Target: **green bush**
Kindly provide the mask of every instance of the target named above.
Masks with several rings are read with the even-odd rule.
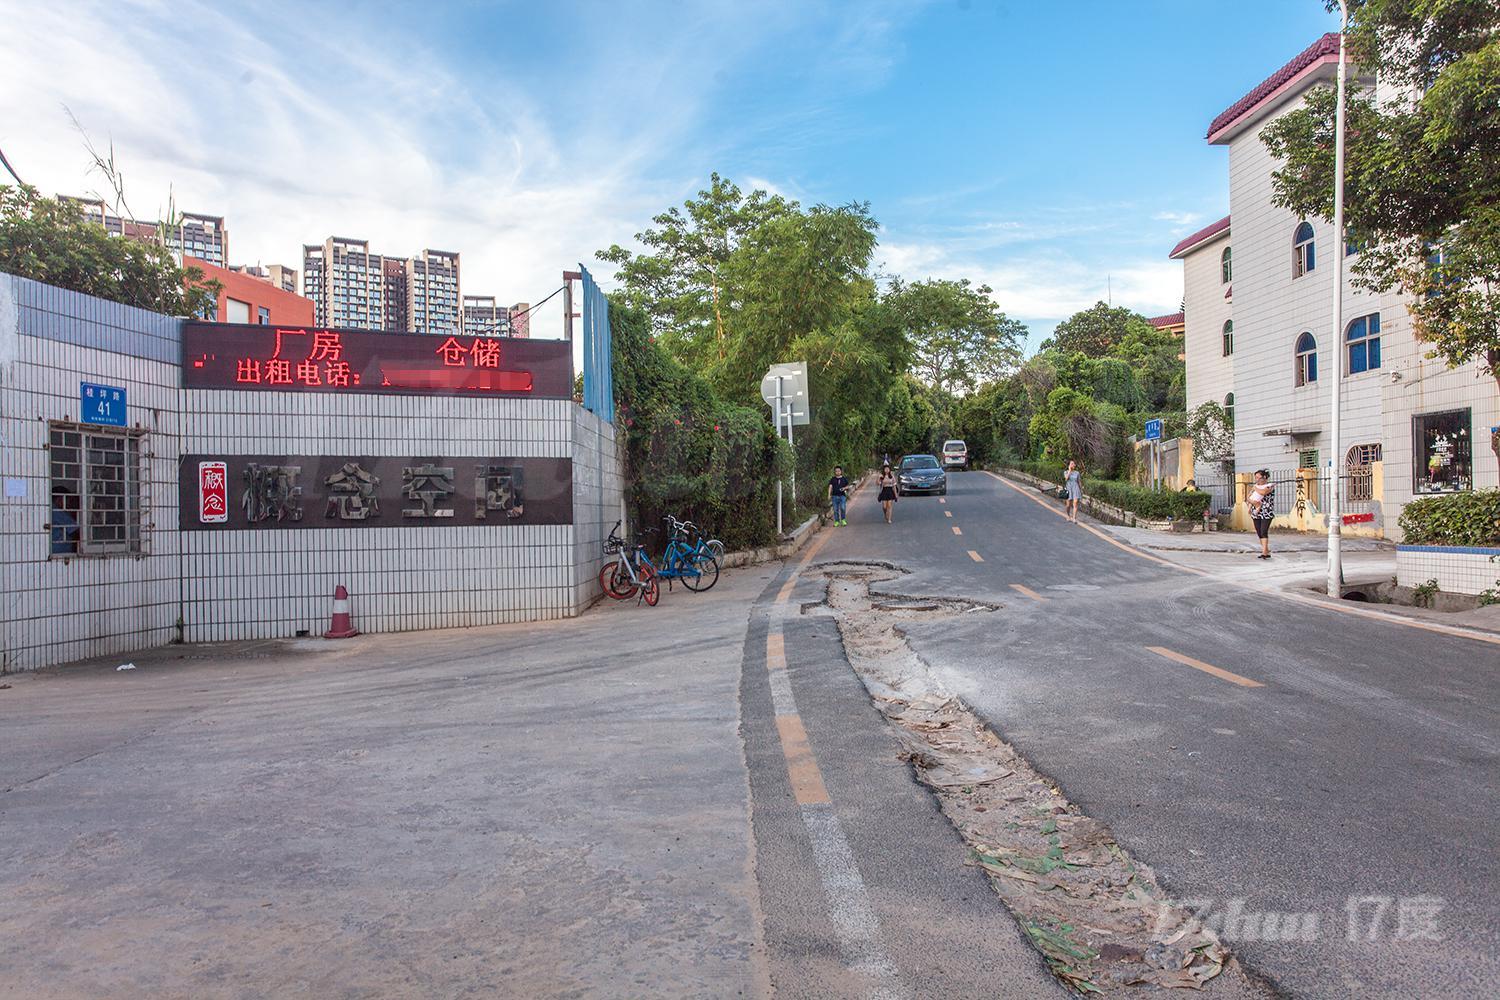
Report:
[[[1025,460],[1013,460],[1005,463],[1006,467],[1012,468],[1040,479],[1060,485],[1063,481],[1064,467],[1055,463]]]
[[[1211,500],[1208,493],[1185,493],[1155,490],[1117,481],[1090,479],[1083,484],[1085,493],[1103,502],[1148,519],[1201,520]]]
[[[613,368],[618,406],[617,431],[625,432],[631,530],[661,528],[666,513],[693,521],[732,550],[770,544],[775,536],[775,483],[790,470],[791,453],[759,409],[728,404],[719,399],[703,378],[672,359],[650,336],[649,320],[641,311],[610,305],[610,319],[614,351]],[[659,549],[665,540],[657,535],[652,546]]]
[[[1409,502],[1401,512],[1399,523],[1406,542],[1410,544],[1469,546],[1500,546],[1500,488],[1478,491],[1417,498]]]
[[[1103,502],[1151,519],[1199,520],[1203,517],[1211,501],[1208,493],[1183,493],[1152,490],[1123,482],[1089,478],[1083,484],[1084,493]],[[1062,484],[1064,477],[1064,467],[1055,463],[1016,460],[1006,463],[1006,467],[1012,468],[1048,482]]]

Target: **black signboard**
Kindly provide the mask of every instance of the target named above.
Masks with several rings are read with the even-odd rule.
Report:
[[[570,459],[551,458],[284,456],[232,456],[204,454],[183,456],[180,471],[180,527],[185,530],[253,530],[465,525],[559,525],[572,523],[572,464]]]
[[[307,327],[189,322],[183,323],[183,379],[185,387],[335,393],[379,393],[482,396],[508,398],[572,398],[573,388],[571,345],[567,341],[481,336],[448,336]]]

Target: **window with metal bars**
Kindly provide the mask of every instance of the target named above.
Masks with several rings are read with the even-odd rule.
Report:
[[[51,486],[50,551],[52,557],[131,555],[142,552],[141,450],[142,432],[54,422],[49,425],[49,445]]]

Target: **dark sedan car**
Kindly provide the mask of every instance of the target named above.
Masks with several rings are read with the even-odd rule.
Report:
[[[934,493],[946,496],[947,488],[946,474],[935,456],[928,454],[907,455],[901,459],[897,472],[899,492],[904,495],[918,493]]]

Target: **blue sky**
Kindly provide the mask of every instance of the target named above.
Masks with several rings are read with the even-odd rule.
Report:
[[[376,251],[404,255],[426,246],[462,252],[464,291],[534,302],[558,285],[560,270],[613,242],[628,243],[653,214],[702,187],[710,171],[811,202],[869,201],[882,227],[882,267],[909,279],[967,276],[993,285],[1002,310],[1033,325],[1035,343],[1062,317],[1105,296],[1149,314],[1177,309],[1182,269],[1164,256],[1178,238],[1225,213],[1227,202],[1226,153],[1203,143],[1207,121],[1335,24],[1319,0],[1026,3],[983,0],[731,3],[205,3],[0,0],[0,143],[24,179],[48,191],[85,193],[98,187],[62,106],[70,106],[97,141],[113,139],[136,213],[147,216],[172,192],[180,208],[227,216],[234,261],[300,264],[300,246],[333,234],[369,237]],[[549,309],[536,320],[541,333],[561,324]]]

